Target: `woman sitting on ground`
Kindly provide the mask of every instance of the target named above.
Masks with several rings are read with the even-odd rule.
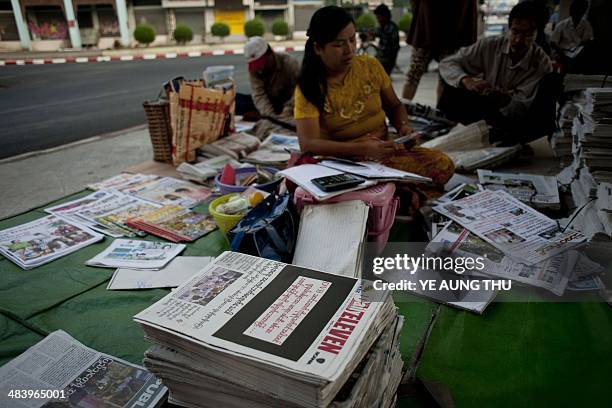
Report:
[[[436,184],[443,185],[453,174],[454,166],[451,160],[442,152],[416,147],[407,150],[389,140],[385,119],[386,114],[394,128],[398,130],[400,137],[411,132],[406,111],[393,90],[390,78],[376,59],[366,55],[356,56],[355,25],[351,15],[343,9],[335,6],[329,6],[317,10],[311,20],[301,70],[296,89],[294,113],[301,150],[319,155],[338,156],[373,159],[394,168],[432,178]]]

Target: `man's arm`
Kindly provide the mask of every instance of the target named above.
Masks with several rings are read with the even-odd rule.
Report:
[[[252,97],[254,104],[258,111],[262,116],[276,116],[273,105],[267,95],[264,82],[254,74],[250,73],[250,81],[251,87]]]
[[[462,80],[467,77],[475,76],[483,73],[485,62],[485,55],[487,40],[480,40],[470,46],[461,48],[458,52],[442,60],[439,65],[439,71],[441,76],[445,82],[454,87],[458,88],[462,87]]]

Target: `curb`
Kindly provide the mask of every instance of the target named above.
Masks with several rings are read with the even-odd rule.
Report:
[[[77,63],[109,62],[120,61],[137,61],[163,59],[190,58],[194,58],[212,56],[244,54],[244,49],[236,49],[232,50],[194,51],[189,52],[167,53],[138,54],[133,55],[111,56],[70,57],[54,58],[40,58],[12,59],[0,60],[0,66],[12,66],[35,65],[54,64]],[[272,49],[277,52],[299,52],[304,51],[304,46],[299,46],[289,47],[279,46]]]
[[[94,136],[84,139],[49,148],[28,152],[13,156],[0,159],[0,165],[2,165],[46,154],[52,153],[85,144],[87,144],[101,140],[125,135],[134,132],[149,128],[147,124],[141,124],[135,126]]]

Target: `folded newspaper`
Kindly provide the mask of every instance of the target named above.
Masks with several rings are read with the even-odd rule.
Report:
[[[218,378],[229,378],[240,387],[303,407],[325,407],[329,405],[383,330],[398,316],[389,291],[375,291],[369,281],[335,275],[233,252],[225,252],[200,273],[161,300],[135,316],[150,340],[185,354],[195,355],[208,375]]]
[[[480,272],[486,276],[491,276],[504,279],[508,279],[549,290],[559,296],[563,295],[573,268],[580,255],[577,251],[567,251],[534,265],[527,265],[517,262],[506,256],[496,248],[454,222],[451,222],[441,231],[434,238],[427,248],[431,252],[442,252],[468,258],[480,258],[485,267]]]
[[[178,256],[162,269],[156,270],[146,270],[119,268],[115,271],[107,287],[108,290],[145,289],[155,288],[178,287],[193,276],[200,271],[214,259],[213,257],[196,257]]]
[[[497,191],[483,191],[456,201],[436,206],[433,210],[449,218],[483,239],[516,261],[533,265],[578,246],[587,240],[586,236],[581,233],[568,228],[562,228],[554,221],[518,200],[503,190]]]
[[[159,242],[135,240],[115,239],[110,246],[100,253],[86,262],[86,265],[101,267],[106,267],[138,269],[158,269],[162,268],[181,252],[185,248],[185,244],[172,244],[164,242]]]
[[[49,262],[103,239],[103,236],[87,228],[54,215],[50,215],[45,217],[20,225],[0,231],[0,253],[23,269],[30,269]]]
[[[168,389],[155,376],[141,367],[84,346],[65,332],[58,329],[20,355],[0,368],[0,405],[4,407],[22,407],[35,408],[43,406],[80,407],[157,407],[165,397]]]
[[[502,189],[521,201],[537,208],[560,209],[560,200],[556,177],[528,174],[517,174],[493,172],[489,170],[478,169],[477,172],[480,183],[488,190],[498,190]]]

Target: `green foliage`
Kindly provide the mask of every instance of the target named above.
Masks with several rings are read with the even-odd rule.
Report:
[[[189,26],[180,24],[179,25],[178,24],[173,32],[173,36],[176,41],[180,44],[184,44],[193,40],[193,32]]]
[[[289,28],[288,23],[281,19],[278,19],[273,22],[272,27],[272,31],[273,35],[282,36],[287,36],[289,33]]]
[[[223,22],[218,22],[214,24],[213,24],[211,28],[211,34],[214,36],[223,37],[221,38],[228,36],[230,33],[230,29],[229,25]]]
[[[410,28],[413,16],[411,12],[406,14],[402,15],[402,17],[400,18],[398,26],[399,26],[399,30],[406,33],[407,34]]]
[[[256,18],[247,21],[244,25],[244,29],[245,35],[249,38],[255,36],[263,36],[265,32],[265,26],[263,22],[260,18],[256,17]]]
[[[377,24],[377,20],[375,16],[371,13],[365,13],[357,18],[356,23],[356,27],[358,31],[371,31],[375,29]]]
[[[154,41],[156,35],[154,30],[152,26],[145,24],[141,24],[143,25],[138,25],[134,31],[134,37],[139,43],[148,45]]]

